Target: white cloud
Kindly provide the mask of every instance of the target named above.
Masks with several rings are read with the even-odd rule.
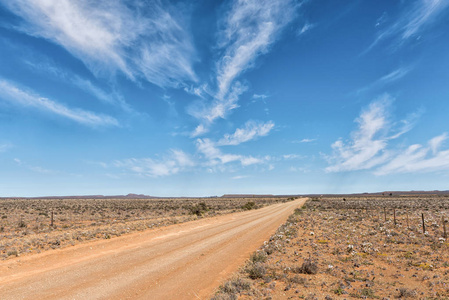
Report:
[[[131,107],[123,98],[120,94],[114,92],[109,94],[99,87],[93,84],[90,80],[84,79],[78,76],[74,76],[71,80],[76,86],[88,93],[92,95],[104,103],[114,105],[120,107],[125,111],[131,113],[136,113]]]
[[[276,39],[279,32],[293,19],[296,8],[295,2],[288,0],[271,1],[267,0],[259,0],[241,1],[235,0],[232,4],[231,8],[223,22],[224,28],[220,33],[219,46],[224,49],[224,55],[217,64],[217,74],[218,88],[217,99],[223,99],[227,93],[232,82],[243,71],[251,67],[254,60],[260,55],[267,52],[269,47]]]
[[[133,158],[122,160],[117,160],[114,162],[114,166],[127,169],[131,171],[140,175],[152,177],[158,177],[167,176],[171,175],[176,174],[189,168],[195,166],[195,163],[189,155],[184,152],[180,150],[172,149],[169,154],[162,158],[158,160],[150,158],[141,158],[139,159]]]
[[[379,175],[383,175],[395,173],[431,172],[440,171],[449,171],[449,150],[438,151],[438,150],[444,140],[445,141],[449,136],[445,133],[430,140],[427,147],[417,144],[409,146],[405,151],[398,154],[387,163],[375,170],[374,174]]]
[[[400,45],[405,41],[412,37],[416,36],[439,18],[449,5],[449,1],[445,0],[420,0],[413,2],[404,2],[411,6],[403,10],[403,13],[398,17],[396,22],[384,30],[380,31],[376,39],[366,51],[370,50],[380,42],[390,38],[397,39],[396,46]]]
[[[283,155],[282,158],[286,160],[289,160],[302,159],[306,157],[301,155],[295,154],[285,154],[287,155]]]
[[[256,158],[251,156],[240,156],[240,161],[243,166],[246,166],[254,164],[260,164],[264,162],[265,160],[260,158]]]
[[[244,128],[239,128],[232,134],[226,134],[223,138],[218,141],[217,145],[221,146],[226,145],[237,145],[257,138],[262,136],[266,136],[274,128],[274,124],[271,120],[265,123],[262,123],[254,121],[249,121],[245,123]]]
[[[394,123],[390,121],[387,112],[393,99],[387,95],[384,96],[371,103],[368,109],[364,110],[358,119],[356,120],[359,125],[357,130],[352,133],[352,139],[345,144],[341,139],[332,144],[334,152],[332,156],[326,157],[332,165],[325,169],[328,172],[335,172],[357,170],[367,170],[371,169],[375,175],[384,175],[398,173],[433,172],[440,171],[449,171],[449,150],[440,150],[444,142],[448,140],[449,135],[444,133],[429,140],[427,146],[416,144],[409,146],[404,150],[391,148],[388,144],[391,140],[395,139],[407,132],[412,128],[414,119],[417,119],[417,114],[411,114],[408,119]]]
[[[443,133],[442,135],[433,138],[429,141],[430,149],[431,149],[433,154],[437,154],[438,150],[441,146],[442,143],[448,138],[448,134],[447,133]]]
[[[449,6],[449,2],[445,0],[422,0],[415,6],[414,10],[410,11],[405,20],[404,25],[401,29],[402,33],[402,38],[406,39],[414,35],[424,26],[428,24],[434,20],[437,16]]]
[[[254,164],[260,164],[265,162],[271,158],[267,157],[261,158],[257,158],[250,156],[246,156],[234,154],[228,154],[222,153],[220,149],[217,148],[216,144],[209,139],[206,138],[202,139],[197,139],[196,142],[197,150],[204,155],[207,160],[208,160],[207,164],[211,166],[221,165],[239,161],[242,166],[246,166]]]
[[[93,96],[102,102],[106,104],[117,106],[121,108],[125,111],[131,113],[136,113],[123,98],[119,93],[115,92],[109,93],[93,83],[93,82],[55,66],[51,61],[44,57],[39,57],[39,62],[34,62],[30,60],[25,60],[24,63],[34,71],[43,72],[55,79],[72,84],[87,93]]]
[[[395,81],[403,77],[409,73],[411,69],[410,67],[401,67],[397,69],[384,76],[379,79],[379,83],[387,83]]]
[[[251,0],[247,1],[233,0],[225,16],[221,21],[221,28],[218,34],[218,49],[221,55],[216,64],[216,78],[217,90],[215,94],[211,95],[212,99],[211,104],[197,103],[189,108],[189,114],[201,120],[204,126],[210,126],[217,118],[225,118],[229,112],[239,107],[238,102],[240,95],[246,91],[247,87],[236,80],[240,74],[252,67],[257,57],[268,52],[271,45],[275,42],[283,28],[293,19],[298,5],[293,0],[280,0],[276,1],[262,0]]]
[[[372,83],[364,87],[357,90],[356,93],[357,94],[373,89],[378,89],[386,85],[396,81],[402,78],[408,74],[412,69],[411,67],[400,67],[396,69],[378,79]]]
[[[263,100],[269,97],[269,95],[263,94],[253,94],[252,98],[255,99],[261,99]]]
[[[300,36],[304,34],[315,27],[316,25],[314,24],[306,23],[298,30],[297,35],[298,36]]]
[[[383,12],[381,16],[376,20],[375,27],[378,27],[382,25],[387,21],[388,17],[387,13],[385,12]]]
[[[237,176],[232,177],[233,180],[237,180],[242,179],[250,177],[246,175],[239,175]]]
[[[22,89],[10,82],[0,79],[0,98],[8,101],[14,104],[20,105],[24,107],[32,107],[37,108],[43,111],[49,112],[74,121],[81,124],[91,126],[119,126],[118,121],[114,118],[106,115],[96,114],[92,112],[79,109],[75,109],[69,108],[64,105],[46,98],[41,97],[31,92]]]
[[[305,138],[299,141],[293,141],[293,143],[309,143],[313,142],[317,140],[316,138],[313,139],[309,138]]]
[[[246,91],[247,87],[237,82],[233,85],[231,90],[228,94],[226,100],[220,100],[215,98],[211,103],[207,103],[203,100],[194,103],[188,107],[188,113],[194,117],[202,121],[200,129],[204,129],[204,131],[208,131],[208,127],[218,118],[225,118],[228,113],[233,110],[239,107],[237,103],[240,95]],[[195,130],[192,134],[192,136],[195,136]]]
[[[190,136],[193,138],[193,137],[197,137],[202,135],[208,132],[209,131],[208,128],[205,127],[204,124],[199,124],[191,134]]]
[[[358,129],[351,134],[351,140],[346,143],[341,140],[338,140],[332,144],[333,155],[327,158],[333,164],[325,169],[328,172],[335,172],[368,169],[377,166],[385,162],[389,158],[389,154],[386,150],[387,142],[392,139],[396,138],[406,132],[404,127],[392,136],[388,135],[393,131],[392,124],[388,118],[388,110],[393,99],[390,95],[385,94],[371,103],[367,109],[363,111],[360,116],[356,121],[358,124]],[[408,126],[407,131],[412,127]]]
[[[208,96],[212,96],[212,92],[209,89],[209,88],[207,84],[203,84],[200,86],[196,87],[192,85],[188,87],[184,87],[184,91],[192,95],[194,95],[204,99]]]
[[[178,7],[162,7],[162,3],[158,1],[147,2],[139,1],[128,2],[122,1],[94,1],[82,0],[78,1],[62,0],[38,0],[32,1],[18,0],[5,2],[5,6],[25,20],[20,29],[33,36],[45,38],[65,48],[73,55],[80,59],[95,74],[110,73],[118,70],[124,73],[129,79],[143,78],[159,86],[176,86],[185,81],[196,81],[196,76],[192,67],[195,55],[190,36],[187,32],[182,10]]]

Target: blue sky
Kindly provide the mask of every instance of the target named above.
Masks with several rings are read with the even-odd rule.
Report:
[[[20,196],[114,194],[140,193],[161,196],[204,196],[231,193],[286,194],[371,192],[389,190],[449,190],[449,2],[444,0],[390,1],[281,0],[277,1],[142,1],[0,0],[0,196]]]

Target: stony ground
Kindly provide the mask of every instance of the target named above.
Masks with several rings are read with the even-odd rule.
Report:
[[[324,199],[314,198],[296,212],[259,251],[255,253],[241,271],[220,287],[214,299],[371,299],[389,299],[404,298],[427,299],[449,299],[449,244],[444,237],[444,229],[449,219],[448,198],[435,196],[411,197],[388,196],[382,198],[340,197]],[[424,233],[422,225],[422,216],[424,216]]]

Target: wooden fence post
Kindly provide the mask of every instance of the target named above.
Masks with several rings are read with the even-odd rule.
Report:
[[[425,232],[425,222],[424,215],[422,212],[422,219],[423,231],[423,235]]]
[[[447,235],[445,221],[444,216],[442,216],[443,230],[444,235],[442,236],[446,239],[447,239]]]
[[[51,221],[50,226],[53,227],[54,221],[54,213],[52,209],[51,214]]]
[[[397,225],[396,218],[396,212],[395,208],[393,212],[394,214],[394,225],[396,226]]]
[[[386,213],[386,209],[384,206],[384,220],[386,223],[387,220]]]
[[[407,228],[409,228],[409,224],[408,211],[406,214],[407,226]]]

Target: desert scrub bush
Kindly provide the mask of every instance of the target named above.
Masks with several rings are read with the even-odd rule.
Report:
[[[17,226],[20,228],[26,228],[27,226],[27,225],[22,219],[18,222]]]
[[[257,251],[253,253],[250,258],[250,261],[254,263],[260,262],[262,263],[266,261],[267,259],[267,253],[266,255],[265,251]]]
[[[251,210],[256,208],[256,203],[252,201],[251,201],[249,202],[248,202],[242,206],[242,209],[245,210]]]
[[[417,295],[416,291],[406,288],[405,289],[404,287],[399,289],[399,293],[398,298],[415,298]]]
[[[252,285],[250,281],[248,279],[240,278],[233,278],[222,285],[220,286],[218,291],[211,300],[220,300],[233,299],[237,299],[239,294],[240,294],[244,291],[246,291],[250,290]]]
[[[306,284],[307,280],[306,278],[298,276],[299,275],[294,275],[296,276],[291,277],[288,279],[290,283],[302,284]]]
[[[303,208],[296,208],[294,211],[294,215],[302,215],[303,213]]]
[[[257,279],[262,278],[266,275],[267,271],[265,266],[263,263],[257,262],[255,263],[251,263],[247,265],[246,270],[248,277],[254,280]]]
[[[242,292],[251,288],[251,283],[249,280],[241,278],[237,278],[229,281],[220,287],[220,291],[224,292],[225,293],[232,294],[230,293],[238,294]]]
[[[217,294],[212,297],[211,300],[237,300],[238,298],[238,296],[234,294],[217,293]]]
[[[306,259],[301,266],[298,271],[300,271],[297,273],[310,274],[316,274],[318,271],[318,267],[316,263],[312,260],[310,259]]]
[[[209,209],[205,202],[201,202],[197,204],[189,207],[190,213],[196,215],[200,217],[201,216],[206,212],[209,210]]]

